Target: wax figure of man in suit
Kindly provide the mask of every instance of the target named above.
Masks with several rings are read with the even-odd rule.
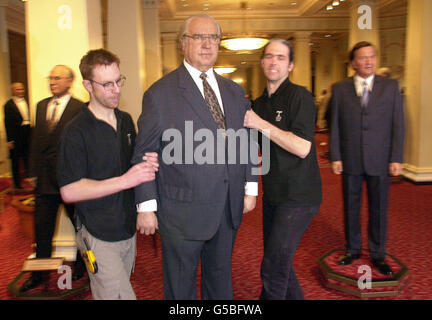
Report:
[[[56,174],[58,145],[63,129],[76,115],[82,111],[84,104],[71,96],[70,91],[74,78],[73,72],[69,67],[62,65],[57,65],[52,70],[49,77],[49,84],[52,96],[42,100],[37,105],[35,126],[33,131],[30,155],[29,175],[35,179],[35,228],[36,258],[51,258],[52,246],[52,240],[55,229],[58,208],[63,202],[59,190]],[[49,274],[42,272],[33,272],[31,276],[23,285],[21,290],[26,291],[35,287],[47,280]],[[73,280],[80,278],[85,269],[81,256],[77,254]],[[69,217],[73,221],[73,205],[64,205]]]
[[[209,15],[196,15],[187,19],[180,31],[180,41],[185,58],[181,66],[152,85],[144,95],[141,115],[138,121],[139,128],[133,162],[140,162],[145,152],[159,152],[160,165],[156,181],[145,183],[135,188],[138,214],[136,227],[141,233],[152,234],[158,228],[161,235],[164,273],[164,299],[196,299],[196,273],[200,257],[202,265],[202,278],[201,299],[233,299],[231,265],[232,251],[237,230],[241,222],[243,212],[251,211],[255,206],[257,191],[257,176],[252,174],[251,161],[241,165],[238,158],[240,146],[233,150],[228,147],[226,155],[237,155],[233,164],[228,164],[224,161],[216,161],[216,149],[206,151],[211,160],[200,165],[193,153],[199,142],[190,140],[199,134],[206,132],[211,134],[215,142],[221,143],[224,151],[228,129],[249,131],[243,127],[244,114],[249,106],[242,88],[235,83],[216,74],[213,70],[217,57],[221,33],[219,24]],[[169,129],[181,134],[180,145],[171,140]],[[179,157],[178,161],[169,161],[168,149],[174,145],[174,157]]]
[[[15,188],[21,189],[20,165],[20,160],[21,158],[28,174],[28,160],[30,137],[30,113],[28,105],[24,97],[25,95],[25,89],[23,84],[19,82],[16,82],[11,84],[12,98],[4,105],[4,119],[9,151],[12,167],[12,174]]]
[[[295,253],[303,235],[309,226],[314,216],[318,213],[321,201],[321,181],[314,140],[316,109],[312,95],[305,88],[291,82],[288,75],[294,67],[294,53],[292,45],[284,39],[272,39],[263,49],[261,63],[267,82],[267,86],[261,97],[254,101],[253,110],[247,111],[244,122],[246,127],[257,129],[262,135],[271,140],[270,149],[270,169],[268,174],[263,176],[263,222],[264,256],[261,266],[262,290],[260,298],[264,300],[303,300],[304,296],[296,275],[293,265]]]
[[[387,216],[389,181],[389,175],[396,176],[400,175],[402,170],[404,139],[404,116],[403,105],[397,81],[376,75],[376,49],[370,42],[360,42],[353,47],[350,54],[351,65],[355,71],[355,75],[334,85],[331,100],[331,126],[330,149],[333,173],[342,175],[345,221],[346,253],[339,259],[339,264],[347,265],[360,257],[361,241],[360,208],[361,204],[362,184],[366,180],[368,194],[369,216],[368,243],[372,263],[382,274],[389,275],[393,274],[389,265],[385,262],[386,250]]]

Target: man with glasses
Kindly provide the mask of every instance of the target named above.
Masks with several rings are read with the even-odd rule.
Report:
[[[74,80],[74,73],[69,67],[62,65],[57,65],[52,70],[48,78],[50,90],[53,96],[40,101],[37,105],[35,126],[32,137],[29,166],[29,175],[35,187],[35,228],[36,258],[51,258],[52,246],[52,240],[55,229],[58,209],[62,201],[56,176],[58,143],[63,130],[67,123],[75,117],[83,109],[83,103],[71,96],[70,89]],[[33,272],[31,276],[23,285],[21,289],[24,292],[34,288],[47,280],[50,275],[46,272]],[[85,268],[79,255],[76,261],[73,279],[76,280],[82,277]],[[73,222],[73,206],[65,205],[66,211]]]
[[[213,161],[201,164],[187,161],[187,144],[196,147],[200,142],[188,140],[186,122],[193,123],[193,136],[200,130],[211,132],[214,139],[225,143],[223,136],[227,129],[243,130],[243,118],[249,106],[242,88],[232,81],[215,74],[213,67],[217,58],[221,33],[220,26],[211,16],[201,14],[187,18],[180,31],[180,42],[185,58],[181,66],[155,83],[144,95],[141,115],[138,121],[139,131],[132,163],[139,163],[145,152],[153,151],[163,155],[167,143],[165,134],[169,129],[179,130],[184,145],[177,145],[178,156],[183,160],[179,163],[170,163],[161,159],[156,181],[142,184],[135,188],[138,216],[137,227],[141,233],[153,234],[157,228],[161,234],[164,275],[164,299],[197,299],[196,282],[198,265],[201,258],[201,299],[233,299],[231,264],[231,257],[237,230],[241,222],[243,212],[248,212],[255,207],[257,191],[257,176],[252,175],[251,164],[241,164],[238,158],[240,146],[237,142],[235,150],[227,148],[226,158],[237,152],[236,162],[227,164],[216,160],[216,149],[211,157]]]
[[[61,195],[66,203],[76,202],[75,206],[78,222],[77,244],[81,252],[92,250],[96,260],[97,270],[88,269],[93,299],[126,300],[137,299],[130,282],[130,276],[133,269],[136,253],[136,213],[133,187],[141,183],[154,180],[157,169],[157,154],[144,154],[144,162],[131,167],[130,162],[132,156],[136,134],[134,124],[130,115],[118,109],[121,90],[126,78],[120,74],[119,66],[120,62],[117,56],[106,50],[100,49],[90,51],[81,59],[80,68],[84,86],[90,95],[90,101],[81,113],[65,129],[60,144],[58,175]]]

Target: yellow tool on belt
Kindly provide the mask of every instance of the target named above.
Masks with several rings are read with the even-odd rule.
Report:
[[[96,274],[98,271],[98,267],[96,261],[96,259],[93,252],[90,248],[85,238],[83,239],[86,249],[85,253],[83,255],[84,260],[86,264],[88,271],[89,271],[94,274]]]

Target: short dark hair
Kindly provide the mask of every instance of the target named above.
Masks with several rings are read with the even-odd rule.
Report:
[[[97,49],[88,51],[86,55],[82,57],[79,67],[82,76],[84,80],[92,80],[93,70],[96,66],[101,65],[106,65],[104,66],[110,65],[113,63],[120,64],[120,60],[116,55],[109,51],[104,49]]]
[[[375,46],[371,43],[366,41],[362,41],[357,43],[356,43],[351,50],[349,54],[349,60],[352,61],[354,60],[355,56],[355,52],[360,49],[366,47],[370,47],[370,46],[375,48]]]
[[[261,55],[261,59],[263,59],[266,51],[266,49],[271,43],[278,42],[283,44],[288,47],[289,51],[289,59],[290,63],[293,63],[294,61],[294,48],[292,44],[288,41],[284,39],[274,38],[275,39],[271,39],[263,48]]]

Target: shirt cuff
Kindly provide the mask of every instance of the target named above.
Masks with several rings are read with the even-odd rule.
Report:
[[[245,187],[245,195],[254,196],[258,196],[258,182],[246,182]]]
[[[156,212],[157,210],[157,203],[156,199],[152,199],[138,204],[136,205],[137,211],[138,212]]]

